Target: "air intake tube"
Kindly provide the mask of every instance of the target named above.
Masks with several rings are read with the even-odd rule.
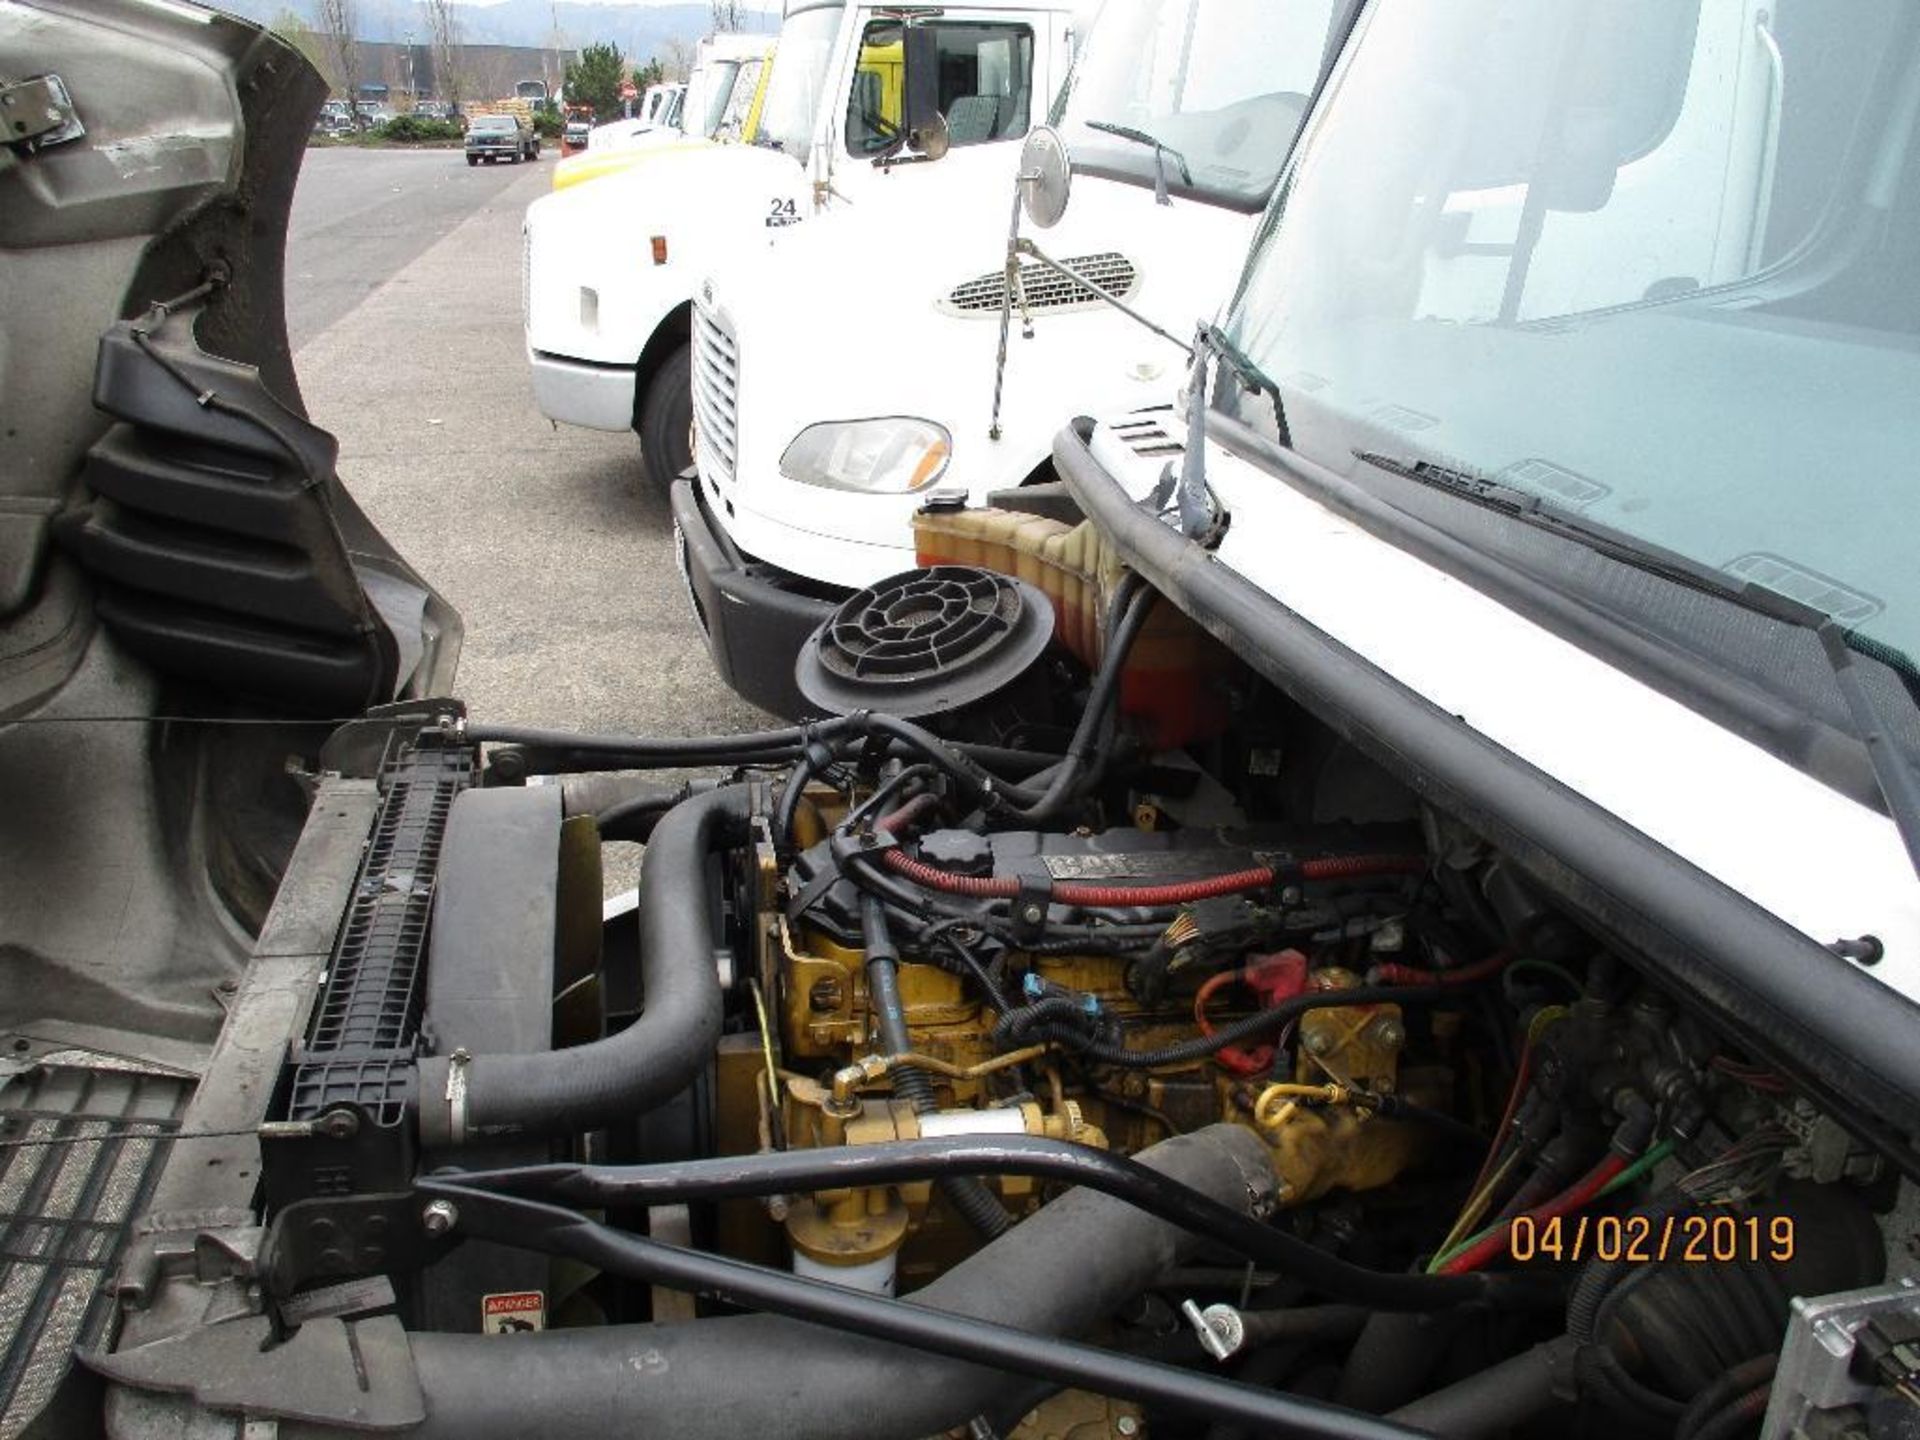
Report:
[[[813,1440],[907,1440],[961,1425],[1027,1386],[998,1372],[794,1320],[753,1314],[673,1324],[561,1330],[512,1338],[418,1333],[408,1337],[428,1416],[406,1440],[574,1440],[583,1435],[643,1433],[651,1440],[735,1440],[742,1435],[804,1435]],[[916,1304],[1057,1336],[1079,1335],[1201,1247],[1200,1238],[1111,1196],[1083,1189],[1069,1191],[912,1296]],[[1152,1146],[1139,1161],[1246,1213],[1262,1212],[1272,1201],[1275,1181],[1261,1141],[1243,1127],[1217,1125]],[[288,1440],[341,1432],[282,1423]]]
[[[520,1133],[566,1134],[597,1129],[645,1111],[684,1089],[713,1054],[722,1027],[722,996],[714,958],[707,868],[711,855],[746,839],[750,812],[749,789],[735,784],[695,796],[672,808],[651,832],[640,882],[639,919],[644,1011],[638,1019],[619,1033],[583,1046],[542,1053],[431,1057],[420,1064],[419,1127],[429,1147],[453,1146],[489,1135]]]

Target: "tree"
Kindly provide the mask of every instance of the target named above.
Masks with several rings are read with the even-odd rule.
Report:
[[[425,0],[434,59],[434,70],[441,97],[458,115],[462,98],[460,74],[461,57],[457,17],[451,0]]]
[[[587,45],[581,50],[577,60],[566,64],[562,87],[568,105],[590,105],[597,116],[608,117],[619,114],[619,89],[626,76],[626,65],[617,46],[609,41]]]
[[[738,0],[711,0],[710,6],[712,27],[715,32],[734,32],[741,29],[741,6]]]
[[[355,37],[357,25],[356,0],[318,0],[317,9],[321,34],[326,38],[330,54],[337,64],[337,83],[352,109],[356,125],[361,121],[357,105],[359,97],[359,68],[358,43]]]
[[[677,37],[668,40],[663,47],[663,51],[659,60],[665,77],[670,80],[683,82],[689,79],[694,55],[693,47]]]
[[[311,65],[324,77],[330,89],[335,85],[335,64],[325,38],[316,34],[296,11],[289,7],[281,10],[271,23],[269,29],[300,51]]]
[[[655,58],[649,60],[645,65],[635,69],[633,78],[636,89],[642,93],[652,86],[663,82],[666,77],[666,72],[659,59]]]

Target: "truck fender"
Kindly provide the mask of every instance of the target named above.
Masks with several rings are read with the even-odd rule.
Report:
[[[668,311],[650,334],[638,358],[636,366],[634,426],[638,429],[640,408],[658,369],[672,353],[691,340],[692,301],[683,301]]]

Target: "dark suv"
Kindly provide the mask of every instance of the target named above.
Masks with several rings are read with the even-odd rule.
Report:
[[[537,159],[539,154],[539,138],[523,121],[511,114],[475,116],[469,123],[465,140],[466,159],[469,165],[477,165],[483,161]]]

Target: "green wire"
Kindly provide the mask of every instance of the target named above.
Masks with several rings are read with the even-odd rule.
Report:
[[[1598,1191],[1594,1198],[1598,1199],[1637,1181],[1671,1154],[1676,1142],[1665,1140],[1651,1147]],[[1502,1229],[1509,1221],[1498,1221],[1474,1234],[1433,1258],[1427,1268],[1427,1273],[1436,1273],[1452,1259]],[[1538,964],[1547,962],[1520,962]]]

